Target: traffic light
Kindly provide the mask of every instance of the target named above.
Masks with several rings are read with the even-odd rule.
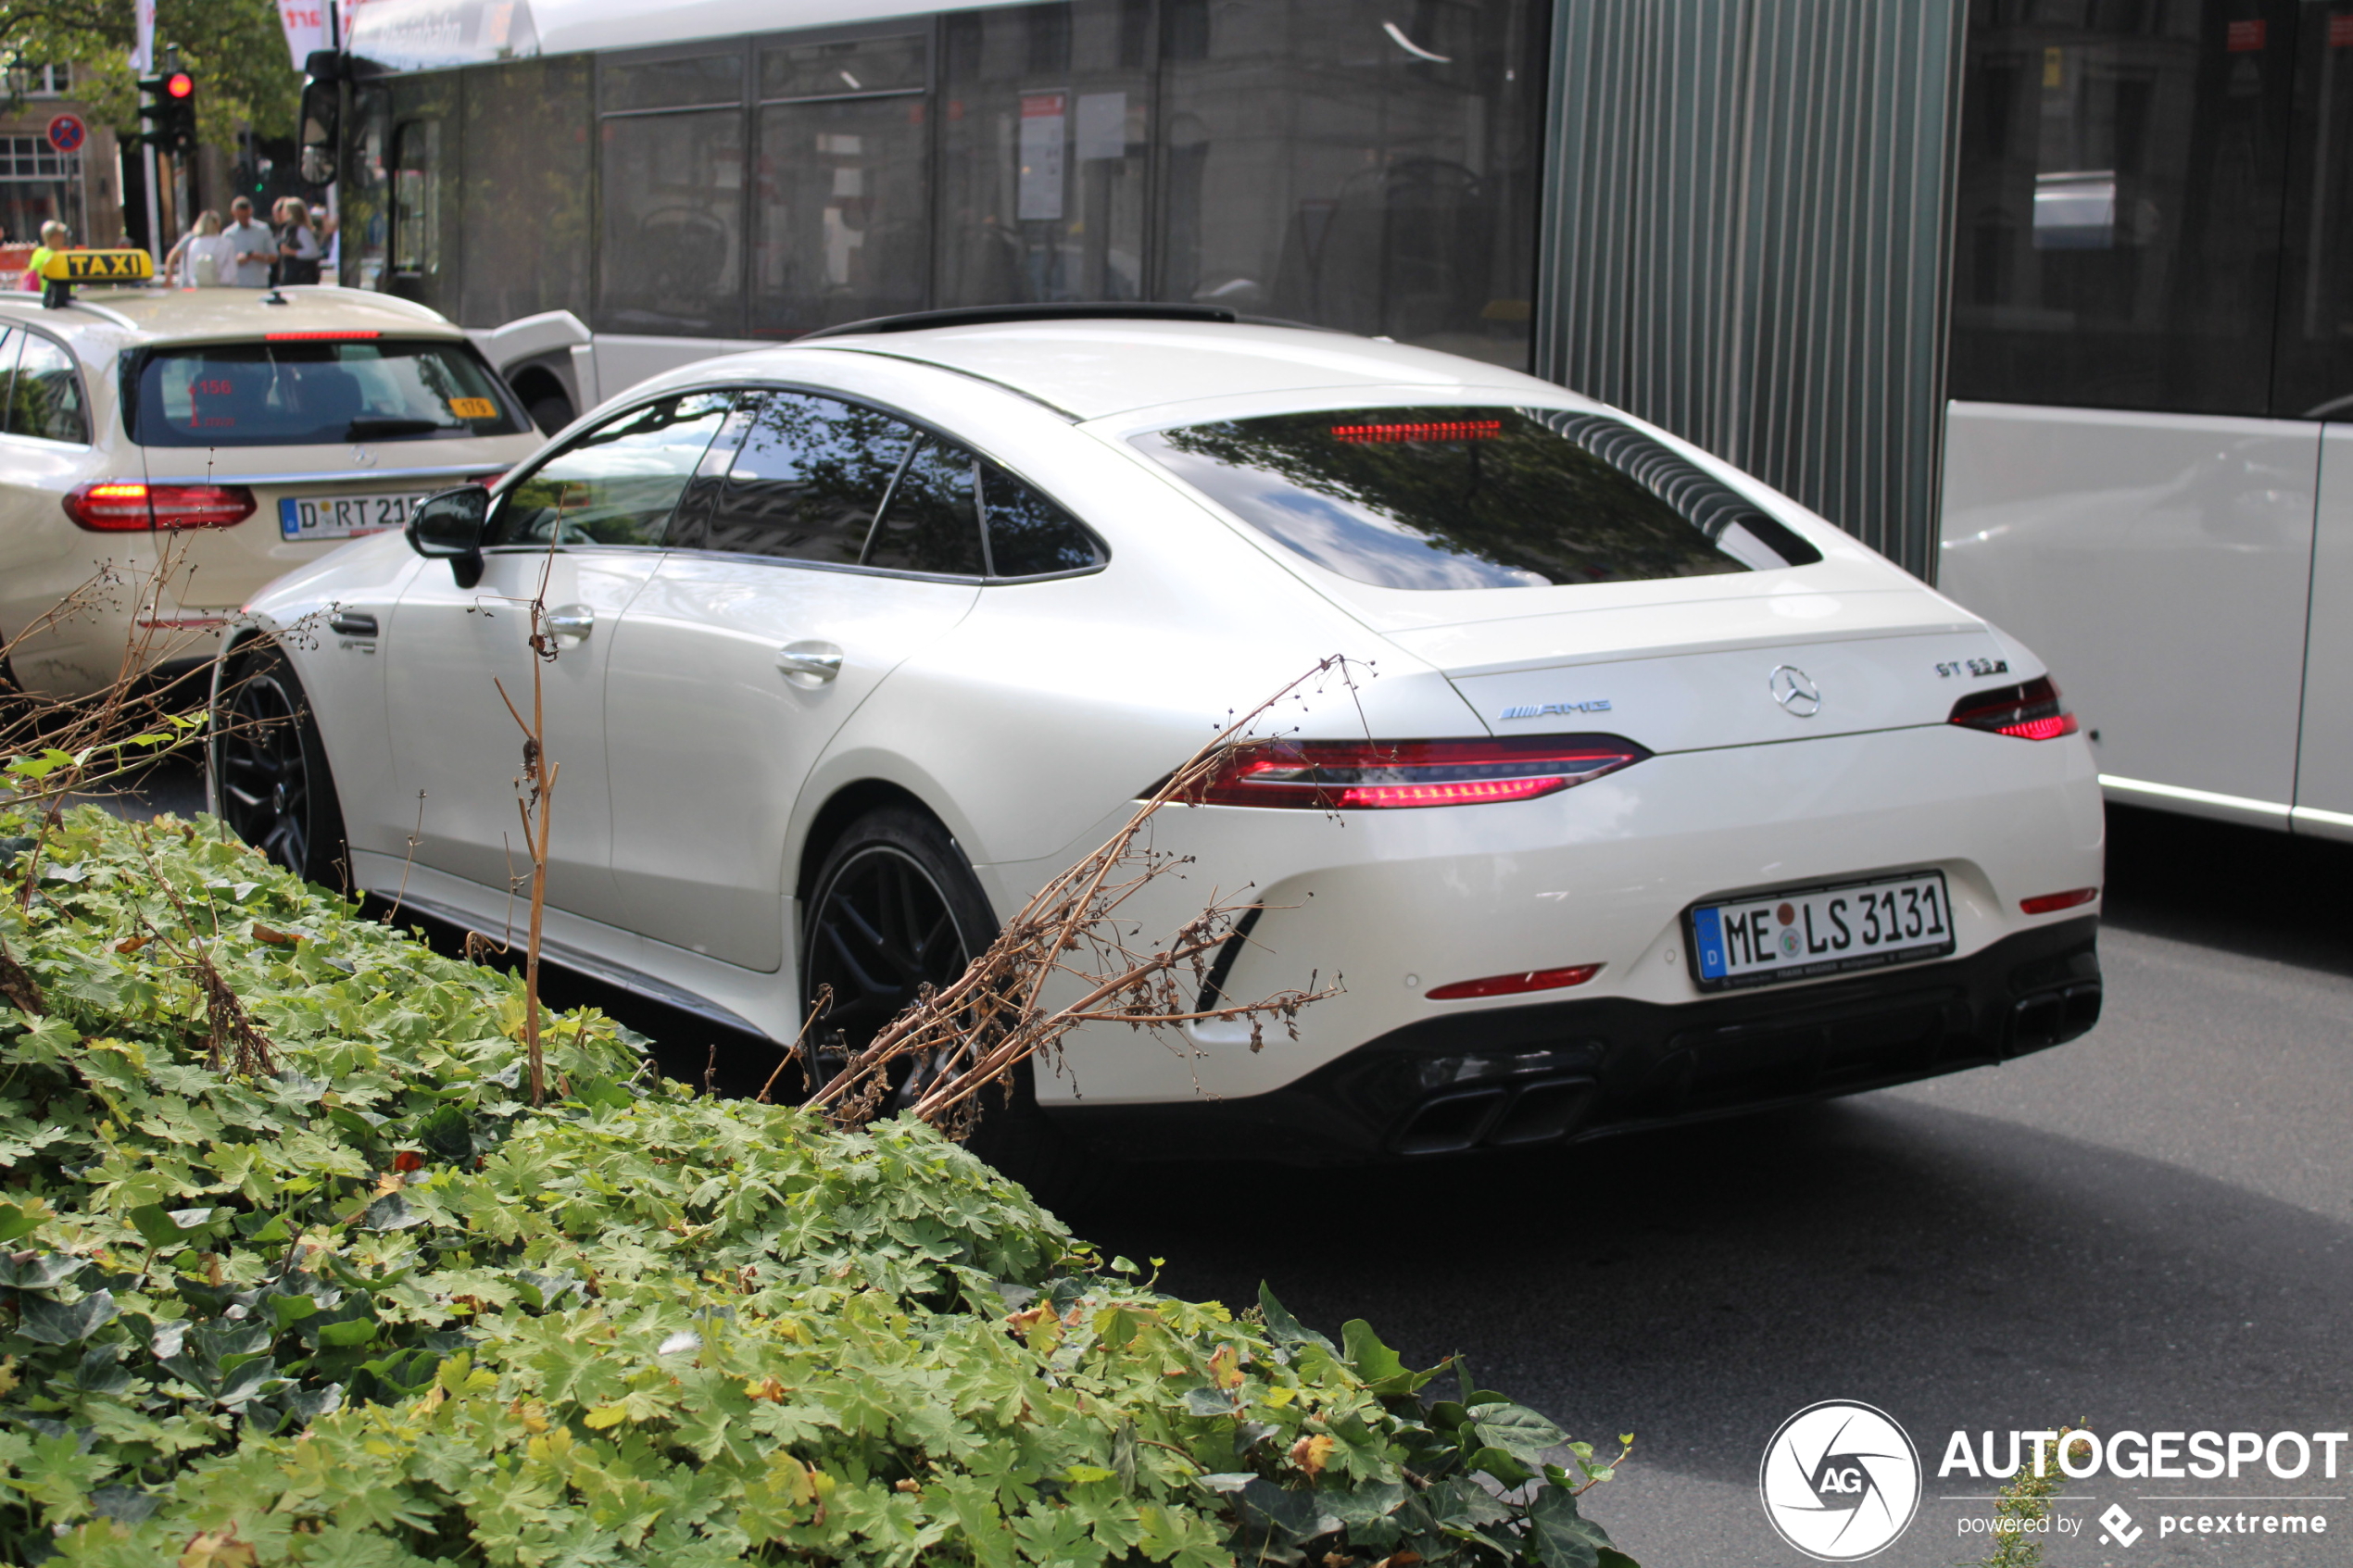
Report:
[[[140,80],[141,99],[140,117],[145,124],[138,140],[164,153],[182,157],[195,151],[197,140],[194,79],[186,71],[173,71]]]

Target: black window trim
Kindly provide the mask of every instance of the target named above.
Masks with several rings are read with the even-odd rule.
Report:
[[[1113,557],[1108,542],[1077,513],[1013,465],[992,457],[970,440],[941,430],[924,420],[890,405],[824,385],[780,380],[724,383],[665,389],[617,410],[595,428],[602,428],[664,399],[703,394],[724,394],[733,398],[758,392],[802,393],[868,408],[910,426],[919,436],[950,442],[1042,494],[1070,518],[1095,548],[1099,558],[1092,565],[1063,571],[1013,577],[923,572],[854,563],[825,562],[680,545],[527,544],[485,546],[484,554],[556,551],[650,552],[760,562],[781,567],[991,587],[1064,580],[1091,575],[1106,570]],[[573,444],[542,452],[526,466],[519,465],[502,482],[497,503]],[[881,521],[919,442],[903,456],[877,506],[875,521]],[[985,564],[994,565],[988,546],[985,497],[976,474],[975,488]]]
[[[70,368],[82,410],[86,436],[81,441],[69,441],[6,430],[6,410],[0,408],[0,433],[13,438],[44,443],[47,446],[94,448],[96,445],[96,413],[80,357],[67,342],[29,322],[9,319],[6,324],[19,330],[27,339],[40,338],[60,350]],[[14,355],[9,357],[6,376],[0,379],[0,395],[12,395],[15,370],[21,360],[21,345]]]

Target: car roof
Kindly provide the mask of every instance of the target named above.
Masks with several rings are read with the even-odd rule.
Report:
[[[409,336],[461,338],[464,334],[447,320],[425,307],[392,296],[360,290],[321,286],[277,290],[219,287],[203,289],[77,288],[71,306],[45,309],[35,294],[0,293],[0,325],[20,320],[73,339],[95,337],[106,341],[99,354],[137,343],[250,340],[265,333],[314,331],[384,331]]]
[[[1425,385],[1439,393],[1484,388],[1516,395],[1535,390],[1556,396],[1560,389],[1516,370],[1446,353],[1317,329],[1243,323],[1094,319],[987,323],[828,337],[784,352],[873,354],[927,364],[1002,385],[1083,420],[1232,395],[1320,391],[1359,386],[1389,389]]]

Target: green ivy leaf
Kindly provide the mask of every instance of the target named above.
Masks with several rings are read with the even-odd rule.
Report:
[[[1557,1486],[1546,1486],[1534,1499],[1528,1512],[1528,1539],[1538,1561],[1548,1568],[1601,1568],[1601,1552],[1614,1548],[1603,1528],[1580,1515],[1575,1496]]]
[[[20,1300],[18,1332],[38,1343],[65,1347],[82,1342],[120,1314],[111,1291],[100,1288],[69,1306],[45,1297],[29,1296]]]

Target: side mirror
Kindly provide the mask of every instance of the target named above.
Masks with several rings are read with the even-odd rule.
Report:
[[[411,546],[422,557],[448,559],[459,587],[472,587],[480,578],[483,568],[481,544],[490,498],[487,487],[473,483],[432,495],[412,510],[404,533]]]
[[[298,117],[301,172],[305,180],[317,184],[333,183],[335,172],[335,153],[342,86],[339,80],[313,78],[303,88]]]

